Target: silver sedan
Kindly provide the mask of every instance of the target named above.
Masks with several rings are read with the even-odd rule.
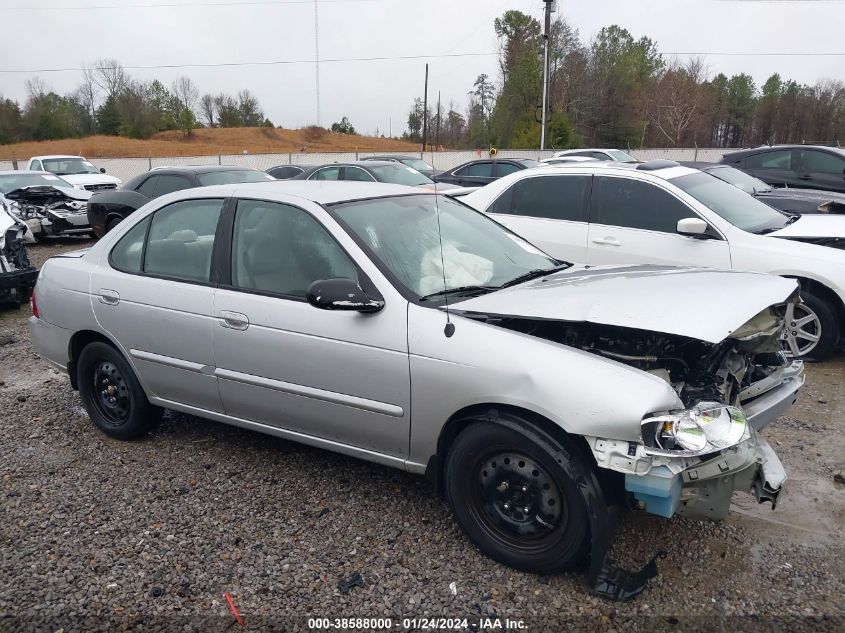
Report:
[[[640,591],[650,572],[629,575],[604,560],[611,533],[608,506],[626,498],[661,516],[724,517],[735,489],[775,503],[786,473],[758,431],[789,408],[804,380],[802,363],[787,361],[778,344],[787,305],[798,300],[795,281],[768,275],[652,266],[585,268],[555,260],[488,217],[449,197],[408,187],[363,183],[288,181],[200,188],[172,193],[147,204],[88,250],[51,258],[41,270],[33,300],[30,332],[39,354],[69,375],[93,422],[108,436],[131,440],[154,428],[164,407],[428,475],[444,491],[459,524],[480,549],[507,565],[541,574],[568,570],[590,559],[590,586],[601,595],[623,599]]]

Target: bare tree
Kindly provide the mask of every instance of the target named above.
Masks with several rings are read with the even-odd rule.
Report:
[[[82,106],[90,118],[89,123],[89,132],[93,132],[95,127],[96,115],[96,102],[99,91],[99,87],[96,81],[96,74],[94,69],[89,67],[83,67],[82,72],[82,81],[73,96],[74,100]]]
[[[92,79],[105,93],[107,98],[115,97],[125,88],[129,81],[129,77],[122,65],[115,59],[108,59],[102,58],[95,61],[92,70],[93,75]]]
[[[215,127],[215,117],[217,110],[215,102],[215,98],[212,94],[208,93],[203,95],[200,101],[200,108],[202,116],[203,116],[208,127]]]
[[[649,117],[659,132],[674,146],[680,146],[684,140],[684,135],[696,122],[701,113],[704,96],[701,86],[706,76],[705,66],[701,58],[692,58],[684,65],[673,62],[658,81],[649,111]]]
[[[25,83],[27,90],[30,99],[36,99],[42,97],[50,91],[45,82],[40,77],[35,77],[31,79],[28,79]]]
[[[182,110],[188,110],[193,112],[197,103],[199,96],[199,92],[196,86],[190,78],[186,76],[181,76],[173,82],[172,87],[173,94],[179,102]]]

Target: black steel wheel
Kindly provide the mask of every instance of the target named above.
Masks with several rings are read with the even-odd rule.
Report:
[[[589,524],[585,505],[574,482],[544,439],[533,435],[529,427],[522,431],[490,422],[476,422],[467,427],[456,439],[448,454],[446,468],[446,490],[455,516],[462,528],[481,550],[497,560],[515,568],[538,573],[552,573],[573,569],[585,560],[589,544]]]
[[[131,439],[141,436],[156,427],[161,419],[162,410],[150,404],[131,367],[115,348],[103,342],[94,342],[85,346],[80,355],[77,364],[77,381],[83,402],[92,421],[107,435],[120,439]]]

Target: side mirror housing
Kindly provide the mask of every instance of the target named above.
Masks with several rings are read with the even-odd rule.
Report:
[[[678,221],[676,229],[678,234],[692,237],[703,238],[709,237],[708,232],[709,226],[706,221],[699,218],[685,218]]]
[[[370,297],[366,292],[362,290],[356,281],[348,278],[332,278],[334,279],[319,280],[312,283],[307,292],[306,297],[308,303],[317,308],[325,310],[355,311],[363,313],[372,313],[380,311],[384,306],[384,299]]]
[[[106,169],[102,167],[99,169],[100,173],[106,173]]]

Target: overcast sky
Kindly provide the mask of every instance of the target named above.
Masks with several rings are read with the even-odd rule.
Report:
[[[202,93],[251,89],[274,124],[294,128],[317,121],[314,59],[315,6],[312,0],[0,0],[0,70],[73,69],[99,58],[116,58],[127,67],[306,60],[306,63],[129,70],[134,78],[159,80],[168,85],[181,73],[192,77]],[[750,72],[759,85],[773,72],[808,84],[827,77],[845,80],[845,0],[560,0],[560,10],[580,32],[583,41],[588,41],[605,25],[620,24],[636,37],[647,35],[657,42],[662,53],[705,54],[712,73]],[[508,9],[518,9],[541,19],[543,0],[319,0],[319,59],[331,59],[493,53],[498,49],[492,20]],[[325,62],[320,64],[320,122],[326,126],[346,115],[361,132],[387,134],[391,121],[394,136],[404,130],[412,98],[422,95],[425,61],[430,63],[429,101],[436,101],[439,90],[445,107],[452,99],[463,113],[468,90],[479,73],[497,76],[496,55],[421,59]],[[25,101],[25,79],[36,75],[59,93],[70,93],[79,82],[79,71],[0,74],[0,95]],[[789,53],[795,56],[723,55],[719,53]]]

